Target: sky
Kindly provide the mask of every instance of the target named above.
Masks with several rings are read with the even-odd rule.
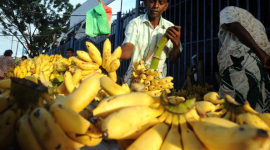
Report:
[[[19,43],[18,42],[18,41],[14,36],[13,41],[11,36],[0,36],[0,55],[3,55],[5,50],[10,49],[14,50],[13,51],[13,58],[16,54],[16,50],[17,52],[17,57],[21,57],[22,56],[22,52],[23,46]],[[122,12],[127,12],[125,11],[130,10],[133,8],[135,8],[136,4],[135,5],[136,0],[122,0]],[[120,11],[121,5],[121,0],[116,0],[109,5],[108,6],[112,8],[112,13],[115,14]],[[79,3],[82,4],[87,0],[69,0],[69,1],[72,5],[77,6],[75,5]],[[116,19],[114,17],[114,15],[112,19]],[[95,0],[90,0],[93,1]]]

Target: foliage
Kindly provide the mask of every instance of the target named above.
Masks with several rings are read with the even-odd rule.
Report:
[[[27,52],[28,56],[33,58],[35,56],[39,55],[39,50],[49,50],[49,43],[52,43],[54,34],[59,35],[63,32],[67,31],[69,23],[70,14],[81,5],[78,4],[75,9],[73,5],[69,3],[69,0],[0,0],[0,22],[3,27],[2,32],[5,35],[12,35],[16,37],[22,45],[23,45],[28,49]],[[58,15],[62,13],[64,15]]]

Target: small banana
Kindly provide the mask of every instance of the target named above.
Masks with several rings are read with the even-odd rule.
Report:
[[[128,92],[121,87],[121,86],[114,82],[114,79],[113,81],[110,77],[106,76],[104,76],[100,78],[100,84],[103,90],[111,96],[123,94],[127,93]]]
[[[82,50],[77,50],[76,52],[79,58],[84,61],[88,62],[92,62],[92,60],[87,52],[86,52]]]
[[[86,47],[89,53],[89,55],[94,62],[97,63],[100,67],[102,64],[102,59],[100,51],[99,51],[95,45],[88,41],[85,42],[86,46]]]
[[[109,39],[106,39],[104,43],[103,49],[103,53],[102,66],[104,69],[107,69],[107,66],[108,68],[111,62],[111,43]]]

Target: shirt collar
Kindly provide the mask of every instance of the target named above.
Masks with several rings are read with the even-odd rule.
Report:
[[[142,16],[141,23],[148,23],[146,24],[151,25],[150,21],[149,20],[147,12]],[[162,16],[161,15],[160,21],[158,26],[161,28],[166,29],[168,28],[164,22],[164,20]]]

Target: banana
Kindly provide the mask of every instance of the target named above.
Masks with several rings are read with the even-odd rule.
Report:
[[[175,115],[174,114],[171,127],[164,141],[160,150],[183,150],[181,140],[181,136],[178,130],[178,126],[179,120],[178,122],[178,117],[179,116]]]
[[[147,106],[131,106],[122,109],[111,114],[107,117],[105,119],[102,125],[102,130],[103,136],[112,139],[120,139],[130,130],[134,128],[138,128],[144,125],[154,118],[158,116],[162,113],[164,108],[154,109],[150,108]]]
[[[0,143],[0,149],[3,150],[10,149],[10,148],[15,142],[15,131],[11,131],[7,137],[2,141]]]
[[[80,81],[82,76],[82,71],[76,71],[74,75],[72,77],[73,84],[75,85],[79,84]]]
[[[127,93],[128,92],[121,87],[121,86],[116,83],[110,78],[108,76],[104,76],[100,78],[100,85],[104,91],[110,95],[111,96],[123,94]]]
[[[145,80],[148,81],[153,81],[154,79],[155,78],[151,75],[147,75]]]
[[[9,98],[3,97],[5,96],[0,95],[0,113],[7,109],[11,104],[10,103],[8,99]]]
[[[258,114],[260,114],[258,112],[251,107],[248,101],[245,101],[244,105],[242,106],[245,111],[249,113]]]
[[[220,97],[217,92],[208,92],[208,93],[204,95],[204,101],[208,101],[214,104],[221,104],[225,102],[225,99],[220,99]]]
[[[81,111],[90,104],[97,94],[99,90],[100,84],[100,73],[94,73],[83,81],[77,89],[71,94],[61,99],[58,100],[61,101],[66,105],[73,109],[77,113]]]
[[[134,140],[141,136],[144,133],[150,128],[154,126],[155,125],[159,124],[161,122],[156,118],[155,118],[151,120],[147,123],[139,128],[135,128],[131,130],[130,130],[121,138],[124,139],[134,139]]]
[[[217,105],[217,106],[212,103],[208,101],[199,101],[195,102],[195,104],[196,108],[198,108],[203,111],[206,112],[213,112],[219,108],[220,106],[220,104]]]
[[[23,150],[42,150],[42,148],[40,144],[38,144],[42,141],[38,141],[38,140],[35,136],[35,134],[32,128],[30,123],[30,119],[29,115],[23,115],[18,121],[16,125],[16,135],[18,143]]]
[[[108,67],[106,69],[107,72],[115,72],[120,66],[120,59],[114,59],[116,60],[112,60],[112,61]]]
[[[68,71],[66,71],[64,75],[65,86],[68,92],[71,93],[75,90],[75,85],[74,85],[72,76],[70,72]]]
[[[37,84],[38,84],[38,79],[32,76],[26,76],[25,79],[29,80]]]
[[[189,128],[186,121],[185,117],[182,115],[180,115],[178,119],[179,119],[179,122],[181,130],[181,137],[183,145],[183,149],[186,150],[207,150],[204,146],[200,141],[193,131],[190,129]]]
[[[157,97],[161,95],[162,91],[161,93],[161,90],[157,90],[153,91],[148,91],[144,92],[146,93],[153,97]]]
[[[165,120],[164,119],[164,123],[169,124],[167,125],[171,125],[173,118],[173,114],[169,112]],[[165,111],[166,111],[166,110],[165,109]]]
[[[50,106],[50,112],[52,115],[57,121],[62,129],[67,133],[73,133],[82,134],[86,133],[86,131],[94,125],[90,125],[91,123],[76,112],[62,103],[60,102],[56,102]]]
[[[3,79],[5,80],[1,80],[0,83],[0,88],[6,89],[10,89],[11,85],[11,79]]]
[[[30,117],[31,123],[34,131],[38,138],[42,143],[46,149],[54,150],[73,150],[83,146],[83,145],[69,139],[61,128],[47,110],[43,108],[37,108],[31,112]]]
[[[163,123],[156,125],[144,133],[129,146],[126,150],[160,150],[161,147],[166,135],[168,131],[169,126]],[[152,138],[149,138],[150,137]]]
[[[161,79],[160,80],[161,85],[162,84],[171,83],[171,82],[173,79],[174,78],[170,76],[166,76],[168,77],[165,77]]]
[[[89,53],[89,55],[94,62],[97,63],[100,67],[102,64],[102,59],[100,51],[99,51],[95,45],[88,41],[85,42],[86,46],[86,47]]]
[[[9,97],[10,91],[11,90],[5,90],[4,92],[3,90],[0,96],[1,97],[2,96],[3,97],[7,97],[5,98]]]
[[[92,115],[93,117],[92,112],[93,111],[89,108],[87,107],[78,114],[80,115],[84,118],[88,120]]]
[[[75,56],[70,57],[70,61],[71,59],[73,63],[74,62],[78,67],[78,64],[83,63],[85,63],[85,61],[84,61],[79,58]]]
[[[239,125],[235,123],[225,119],[216,117],[209,117],[207,118],[201,118],[200,121],[202,122],[206,122],[214,124],[225,127],[229,128],[239,126]]]
[[[104,43],[103,49],[103,53],[102,66],[104,69],[107,69],[108,65],[109,66],[111,62],[111,43],[109,39],[106,39]]]
[[[155,71],[154,69],[148,69],[146,72],[147,75],[153,76]]]
[[[117,82],[117,75],[116,71],[112,72],[108,72],[109,77],[115,82]]]
[[[95,70],[99,69],[99,65],[95,63],[91,62],[81,62],[83,63],[78,63],[77,65],[80,69],[87,70],[91,70],[89,71],[94,70]]]
[[[57,89],[57,92],[60,94],[66,93],[67,89],[66,88],[65,81],[63,81],[59,86]]]
[[[122,53],[122,49],[121,46],[118,46],[114,51],[111,56],[111,60],[120,59]]]
[[[269,137],[266,131],[255,127],[250,125],[242,125],[230,128],[218,125],[212,123],[196,121],[197,122],[192,122],[191,127],[192,125],[193,129],[197,136],[200,140],[205,146],[208,150],[256,150],[266,150],[269,146]]]
[[[160,85],[160,79],[155,79],[151,81],[152,85]]]
[[[222,116],[223,119],[230,120],[232,112],[230,111],[229,110],[223,118]]]
[[[201,118],[197,112],[194,106],[193,108],[191,108],[188,112],[184,114],[185,118],[188,123],[191,121],[198,120]]]
[[[133,92],[134,93],[130,93],[119,95],[113,96],[103,99],[93,111],[93,116],[96,116],[104,118],[108,116],[108,115],[125,107],[132,106],[139,106],[137,105],[145,106],[149,106],[154,103],[157,102],[152,97],[145,93]]]
[[[269,128],[270,126],[270,114],[268,113],[260,113],[259,115],[258,113],[258,118],[259,116],[261,120],[262,119],[268,126]]]
[[[245,124],[251,125],[256,127],[259,128],[266,130],[269,130],[269,128],[267,124],[261,119],[256,115],[249,113],[245,113],[238,115],[237,118],[239,122],[240,125]]]
[[[8,136],[13,130],[14,129],[17,118],[15,112],[9,109],[7,110],[1,114],[0,119],[1,117],[0,122],[0,143],[2,143]]]
[[[88,62],[92,62],[92,60],[87,52],[86,52],[82,50],[77,50],[76,52],[79,58],[84,61]]]

